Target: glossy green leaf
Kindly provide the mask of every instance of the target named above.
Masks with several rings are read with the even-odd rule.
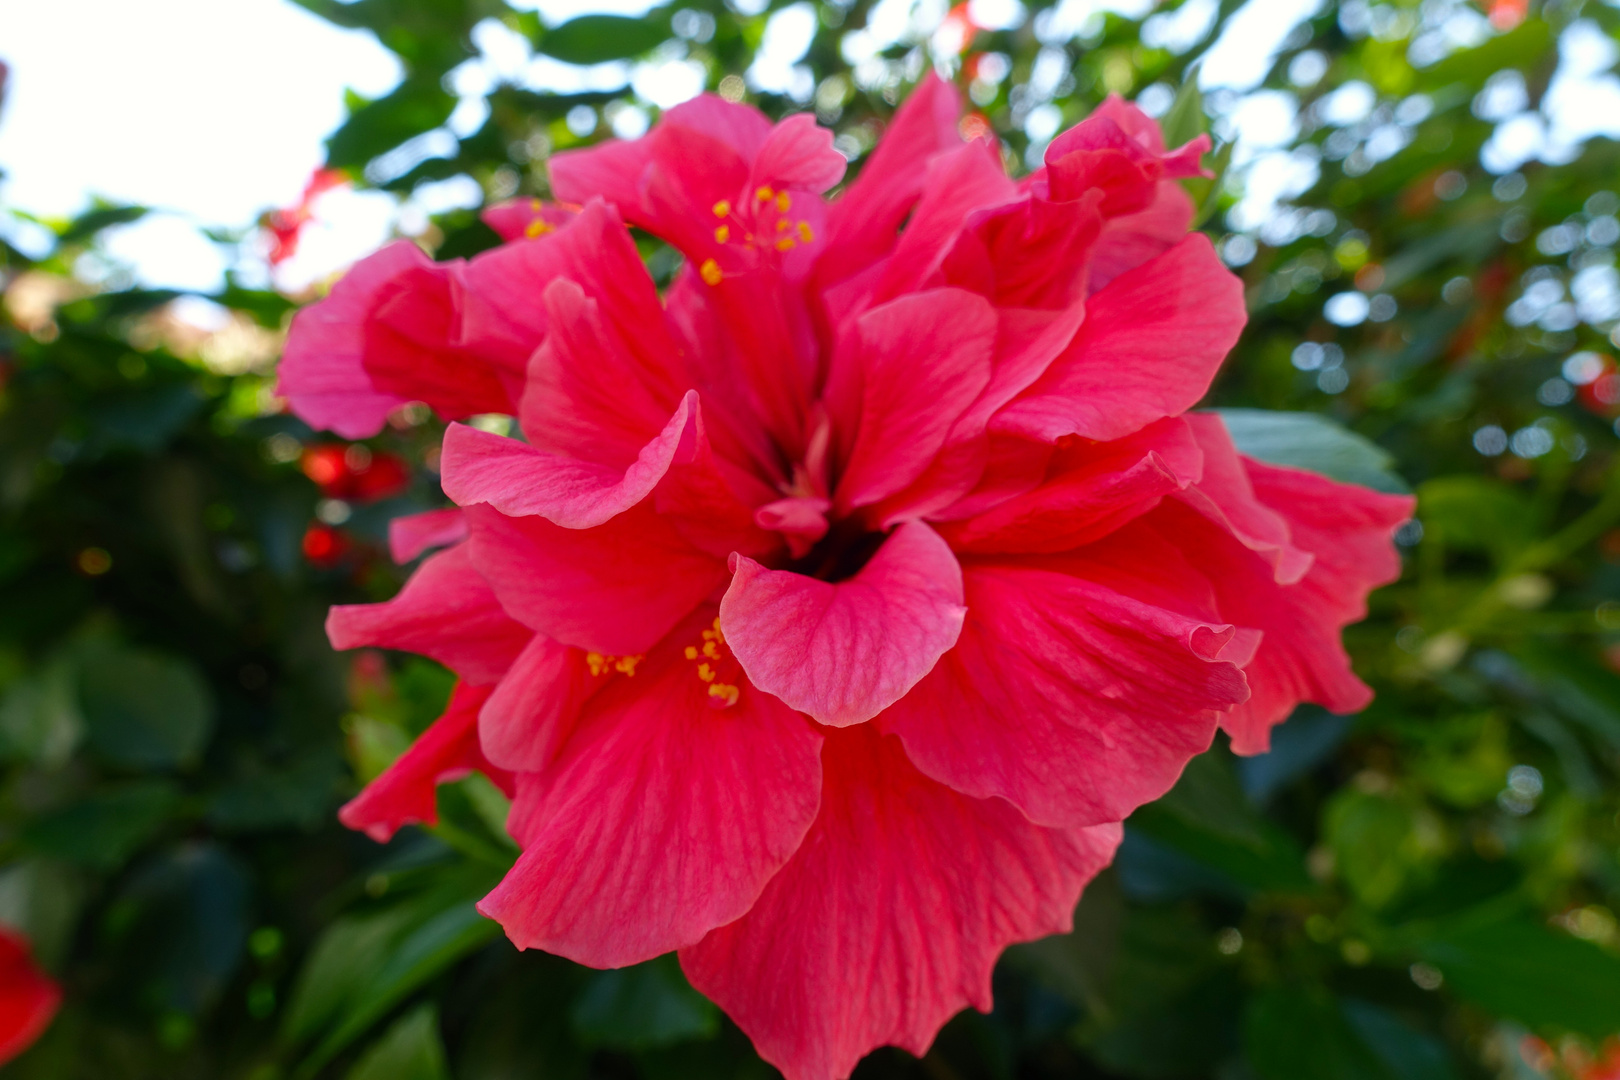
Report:
[[[1250,409],[1217,409],[1240,452],[1263,462],[1314,471],[1340,482],[1357,484],[1385,492],[1402,493],[1408,489],[1393,469],[1394,457],[1377,445],[1319,414],[1279,412]]]
[[[450,1075],[440,1034],[437,1008],[430,1004],[425,1004],[408,1012],[392,1025],[365,1053],[347,1075],[346,1080],[448,1080]]]
[[[647,963],[594,974],[570,1014],[576,1031],[585,1042],[620,1049],[642,1049],[713,1036],[719,1028],[719,1014],[715,1006],[690,987],[672,954]]]
[[[594,14],[579,16],[541,33],[537,47],[540,51],[559,60],[575,64],[593,64],[636,57],[658,46],[669,37],[669,14],[659,9],[655,9],[644,16],[634,18],[614,15]]]
[[[213,723],[214,698],[202,676],[189,661],[159,653],[106,645],[85,652],[78,665],[79,700],[91,748],[109,762],[125,768],[165,769],[190,764],[199,757]]]
[[[103,870],[117,869],[156,834],[180,807],[181,793],[173,784],[162,780],[145,780],[105,788],[72,805],[35,820],[25,831],[22,842],[32,851],[66,862]]]

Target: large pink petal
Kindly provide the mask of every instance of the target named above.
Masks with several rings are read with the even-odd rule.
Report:
[[[411,269],[432,264],[413,242],[401,240],[357,262],[334,286],[328,297],[296,313],[278,369],[277,395],[286,398],[292,412],[315,428],[330,430],[349,439],[366,438],[382,430],[389,412],[413,399],[379,389],[364,366],[365,328],[381,294],[385,294],[395,280]]]
[[[408,268],[379,299],[375,311],[364,327],[364,366],[380,390],[429,404],[442,419],[452,420],[482,413],[513,413],[521,392],[525,357],[507,351],[466,347],[461,336],[462,265],[431,265]]]
[[[389,536],[390,554],[396,563],[403,564],[412,561],[429,549],[457,543],[467,536],[466,524],[459,508],[453,507],[394,518],[389,523]]]
[[[843,195],[832,203],[828,217],[829,241],[819,260],[816,277],[825,284],[843,280],[871,265],[894,247],[901,225],[921,194],[932,158],[963,143],[957,127],[962,105],[956,89],[930,71],[902,104],[867,162]]]
[[[1195,209],[1191,198],[1178,181],[1161,179],[1149,207],[1136,213],[1108,219],[1089,256],[1088,288],[1094,292],[1102,289],[1121,274],[1150,260],[1169,250],[1187,234]]]
[[[461,506],[486,503],[506,515],[516,517],[536,515],[569,529],[586,529],[601,524],[647,498],[676,461],[689,462],[696,456],[700,427],[697,393],[689,391],[657,437],[642,448],[636,460],[623,471],[536,449],[526,443],[461,425],[451,425],[445,435],[442,459],[442,484],[447,495]]]
[[[1411,515],[1414,502],[1408,497],[1387,495],[1302,472],[1244,460],[1258,497],[1287,518],[1293,538],[1316,556],[1307,574],[1289,588],[1262,581],[1250,562],[1250,573],[1224,576],[1219,583],[1223,611],[1265,632],[1258,651],[1247,669],[1254,696],[1221,720],[1238,753],[1262,753],[1269,748],[1269,729],[1285,719],[1301,701],[1313,701],[1341,714],[1360,710],[1370,701],[1372,693],[1354,674],[1339,639],[1342,627],[1365,616],[1368,592],[1399,577],[1401,564],[1391,538],[1394,528]]]
[[[455,671],[471,684],[490,684],[498,681],[533,634],[506,614],[486,579],[471,565],[469,546],[464,543],[426,558],[394,599],[379,604],[333,606],[328,616],[325,629],[334,648],[342,650],[368,646],[422,653]]]
[[[1163,417],[1178,415],[1195,404],[1208,388],[1223,358],[1237,339],[1246,319],[1241,282],[1224,267],[1206,237],[1195,233],[1157,258],[1122,275],[1089,299],[1086,320],[1070,346],[1025,393],[994,418],[994,429],[1052,441],[1069,433],[1104,442],[1123,436]]]
[[[723,1008],[788,1080],[843,1080],[867,1051],[888,1043],[922,1056],[942,1024],[966,1005],[990,1010],[992,965],[1006,945],[1071,929],[1073,908],[1085,883],[1109,862],[1122,834],[1118,825],[1057,831],[1035,826],[1004,801],[969,799],[917,773],[896,741],[864,728],[830,733],[823,752],[824,784],[821,811],[798,853],[772,880],[748,914],[681,952],[681,963],[693,985]]]
[[[694,547],[676,528],[645,502],[592,529],[566,529],[539,517],[509,518],[483,503],[468,508],[472,558],[512,617],[557,641],[606,654],[631,655],[644,652],[726,581],[726,562]]]
[[[996,313],[981,296],[955,289],[937,289],[905,296],[866,311],[849,340],[853,352],[843,361],[859,373],[860,401],[857,433],[834,498],[842,510],[871,504],[902,490],[921,475],[938,452],[956,420],[988,384],[997,328]]]
[[[874,296],[881,301],[930,284],[975,211],[985,211],[1020,200],[1017,186],[1006,177],[998,148],[989,140],[977,140],[940,155],[928,168],[928,177],[913,215],[908,221]]]
[[[961,569],[946,544],[925,523],[909,522],[897,528],[868,563],[851,579],[833,584],[788,571],[769,570],[745,557],[735,557],[734,576],[719,609],[725,637],[752,683],[826,725],[843,726],[865,722],[908,692],[956,641],[964,616]]]
[[[540,948],[589,965],[610,968],[638,962],[699,941],[708,932],[745,914],[770,879],[796,850],[815,816],[820,796],[820,734],[770,695],[743,685],[734,706],[715,709],[694,664],[681,657],[682,641],[670,641],[628,676],[618,676],[593,699],[561,759],[518,800],[535,804],[521,807],[524,853],[508,875],[478,908],[501,923],[518,948]]]
[[[767,186],[780,190],[785,188],[820,193],[837,184],[846,171],[847,162],[833,147],[833,132],[817,124],[814,114],[791,115],[773,127],[753,162],[750,187]]]
[[[1184,419],[1197,438],[1203,452],[1204,476],[1180,498],[1226,530],[1233,537],[1267,561],[1279,583],[1292,584],[1302,578],[1313,562],[1313,554],[1294,543],[1287,519],[1278,509],[1265,505],[1256,497],[1245,462],[1237,452],[1223,421],[1216,414],[1192,414]]]
[[[514,772],[539,772],[549,766],[573,729],[581,707],[601,683],[590,675],[585,653],[537,634],[518,656],[477,715],[480,747],[492,763]]]
[[[964,572],[969,615],[958,643],[922,682],[878,718],[879,727],[902,737],[911,760],[926,774],[969,796],[1007,798],[1038,824],[1064,827],[1118,822],[1171,787],[1190,758],[1208,748],[1215,729],[1215,713],[1246,699],[1249,693],[1239,667],[1217,659],[1234,634],[1231,626],[1213,625],[1146,604],[1096,583],[1052,571],[1004,566],[974,566]]]
[[[1057,552],[1072,549],[1095,540],[1156,505],[1163,496],[1181,490],[1201,476],[1203,457],[1187,422],[1178,418],[1159,421],[1126,438],[1059,454],[1064,460],[1040,486],[1006,501],[984,513],[940,530],[955,551],[980,553]]]
[[[514,791],[511,774],[492,766],[480,752],[477,727],[478,712],[491,689],[458,682],[445,711],[396,761],[339,810],[339,819],[346,827],[364,832],[379,843],[387,842],[399,828],[408,823],[436,824],[436,789],[439,784],[454,781],[476,770],[483,772],[510,795]]]
[[[533,285],[512,302],[544,309],[548,328],[545,343],[530,357],[521,414],[524,432],[536,446],[623,469],[664,426],[691,384],[652,281],[627,230],[614,211],[594,200],[564,229],[533,247],[545,247],[556,264],[556,276],[544,281],[537,273]]]

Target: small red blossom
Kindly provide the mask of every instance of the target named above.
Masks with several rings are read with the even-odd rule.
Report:
[[[332,569],[342,564],[352,550],[352,543],[343,532],[332,526],[317,522],[309,525],[301,541],[301,549],[307,561],[318,569]]]
[[[480,907],[518,944],[611,968],[676,950],[693,985],[719,1003],[790,1080],[837,1080],[883,1043],[924,1053],[940,1025],[964,1006],[989,1009],[991,968],[1007,944],[1067,930],[1080,890],[1114,855],[1125,816],[1166,791],[1220,728],[1247,755],[1303,700],[1354,712],[1371,699],[1340,644],[1341,627],[1364,616],[1367,592],[1400,571],[1391,536],[1413,502],[1241,457],[1218,416],[1193,412],[1245,322],[1242,286],[1190,224],[1194,206],[1177,179],[1200,174],[1207,139],[1168,149],[1154,120],[1115,97],[1049,145],[1040,171],[1012,181],[993,138],[962,138],[957,92],[931,77],[907,100],[856,179],[830,200],[846,164],[809,115],[773,124],[756,110],[706,95],[669,111],[647,137],[554,156],[550,179],[566,210],[497,208],[506,244],[466,262],[434,263],[409,243],[377,252],[293,322],[280,391],[305,420],[355,439],[377,431],[400,402],[420,399],[449,420],[498,411],[518,418],[523,441],[452,423],[438,464],[453,509],[394,524],[396,558],[427,556],[393,601],[332,609],[327,628],[334,646],[413,650],[452,668],[461,681],[446,714],[344,812],[344,821],[379,838],[431,815],[434,784],[477,768],[514,796],[508,827],[523,855]],[[685,255],[685,268],[660,292],[641,261],[630,227],[661,237]]]
[[[0,927],[0,1065],[10,1061],[32,1045],[51,1023],[61,1002],[61,988],[35,964],[27,939],[14,931]]]
[[[367,503],[397,495],[408,489],[410,477],[408,467],[398,456],[384,452],[375,452],[362,445],[323,444],[306,448],[300,460],[300,469],[316,484],[324,497]]]
[[[293,207],[271,211],[264,216],[262,225],[269,235],[271,244],[268,259],[272,266],[279,265],[295,255],[303,229],[314,218],[313,205],[319,196],[348,182],[347,177],[339,170],[317,169],[308,180],[298,203]]]

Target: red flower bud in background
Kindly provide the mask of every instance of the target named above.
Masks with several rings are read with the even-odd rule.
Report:
[[[346,445],[331,443],[308,447],[300,462],[300,468],[319,488],[324,497],[366,503],[388,498],[402,493],[409,486],[409,471],[404,461],[395,455],[384,452],[375,452],[360,444]]]
[[[61,998],[60,988],[34,962],[27,939],[14,931],[0,928],[0,1065],[8,1062],[28,1048],[42,1034],[56,1014]]]

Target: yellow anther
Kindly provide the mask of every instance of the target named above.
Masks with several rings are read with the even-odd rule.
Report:
[[[722,243],[726,243],[729,239],[730,234],[729,227],[725,225],[721,225],[715,229],[714,235],[717,242]]]
[[[714,259],[707,259],[700,265],[700,275],[705,282],[712,286],[719,284],[723,277],[720,267]]]
[[[762,186],[755,192],[756,198],[759,202],[769,202],[773,198],[774,192],[769,186]]]
[[[739,698],[740,694],[739,688],[735,685],[722,683],[714,683],[709,686],[708,691],[709,696],[720,700],[726,706],[735,705]]]
[[[784,191],[776,195],[775,203],[779,211],[785,213],[791,208],[791,202],[789,194]]]
[[[538,198],[532,198],[530,205],[532,211],[538,213],[543,209],[543,202]]]
[[[715,642],[711,641],[705,643],[701,650],[703,655],[711,659],[718,660],[720,656],[718,647]]]
[[[698,665],[697,672],[700,678],[705,682],[712,682],[715,677],[715,673],[711,665],[706,662]]]
[[[609,658],[600,653],[591,652],[586,655],[586,661],[593,676],[600,676],[607,670]]]
[[[552,230],[551,225],[544,220],[537,218],[529,223],[525,230],[527,238],[535,238]]]
[[[725,638],[721,626],[721,622],[718,616],[712,622],[713,633],[716,640],[723,644],[725,643]]]
[[[695,661],[699,655],[698,650],[695,646],[687,646],[684,651],[685,658],[690,661]]]
[[[790,250],[796,246],[796,241],[791,237],[784,237],[776,241],[775,246],[777,250],[784,252]]]
[[[635,655],[618,658],[613,665],[615,671],[633,677],[638,664],[644,659],[644,655]]]
[[[713,205],[713,212],[716,217],[724,218],[730,214],[731,210],[731,205],[728,200],[721,199]]]
[[[813,241],[814,237],[812,230],[808,222],[801,220],[798,224],[798,232],[801,240],[807,244]]]
[[[790,224],[785,220],[779,219],[776,223],[776,232],[783,232],[787,230]]]

